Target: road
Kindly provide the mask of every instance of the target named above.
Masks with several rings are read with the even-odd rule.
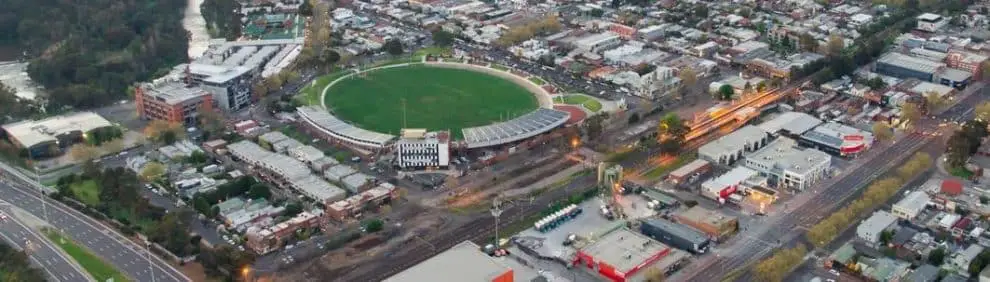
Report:
[[[36,188],[39,184],[31,182],[22,175],[16,176],[10,175],[11,168],[5,164],[0,164],[0,168],[4,169],[3,178],[0,182],[0,199],[26,211],[47,220],[49,224],[60,230],[73,240],[99,256],[135,281],[150,281],[163,282],[170,281],[179,282],[192,281],[186,276],[164,261],[146,251],[145,247],[139,245],[127,239],[111,228],[96,221],[73,209],[53,200],[46,200],[44,206]]]
[[[48,241],[44,235],[22,223],[12,211],[10,204],[6,202],[0,202],[0,208],[9,218],[0,223],[0,237],[9,244],[19,250],[26,251],[30,260],[46,274],[49,281],[95,281],[67,255],[63,253],[53,243]]]
[[[726,244],[730,246],[715,256],[706,256],[690,266],[676,276],[676,281],[718,281],[734,269],[741,269],[769,254],[778,247],[792,245],[800,240],[805,228],[809,227],[855,198],[863,187],[919,150],[929,153],[933,157],[940,155],[944,150],[944,139],[947,135],[940,138],[918,134],[911,134],[898,142],[873,149],[860,158],[848,171],[819,185],[818,193],[802,194],[789,204],[790,208],[786,208],[768,217],[767,223],[758,227],[745,229]],[[937,129],[938,120],[957,119],[972,113],[971,108],[986,98],[985,93],[970,96],[936,117],[918,123],[915,127],[922,131]]]

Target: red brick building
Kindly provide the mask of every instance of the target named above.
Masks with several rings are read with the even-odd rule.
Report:
[[[198,87],[190,86],[177,79],[167,78],[148,83],[144,83],[135,88],[135,97],[137,112],[140,117],[151,120],[163,120],[172,123],[178,123],[188,126],[197,125],[201,111],[213,111],[213,99],[210,93]]]

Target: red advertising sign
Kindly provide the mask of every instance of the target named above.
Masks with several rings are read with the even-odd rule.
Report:
[[[719,194],[720,198],[726,198],[730,195],[737,191],[737,185],[731,185],[720,191]]]
[[[844,137],[843,135],[843,140],[848,141],[860,141],[864,140],[864,137],[861,135],[845,135]]]

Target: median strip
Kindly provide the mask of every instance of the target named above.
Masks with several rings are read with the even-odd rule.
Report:
[[[58,246],[66,253],[70,256],[97,281],[106,281],[123,282],[132,280],[126,278],[121,272],[92,253],[87,249],[77,244],[70,239],[50,229],[43,229],[42,231],[45,235],[53,244]]]

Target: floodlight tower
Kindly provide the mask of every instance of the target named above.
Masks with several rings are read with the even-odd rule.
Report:
[[[499,218],[503,211],[502,207],[502,203],[499,197],[496,197],[493,201],[490,211],[495,220],[495,224],[494,228],[495,232],[495,244],[496,248],[500,248],[499,239]]]

